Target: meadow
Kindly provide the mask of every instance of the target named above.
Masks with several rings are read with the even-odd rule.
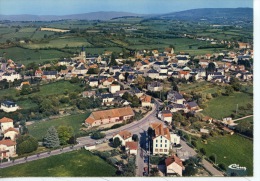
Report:
[[[30,134],[40,141],[42,141],[42,139],[45,135],[49,127],[53,126],[56,128],[61,125],[65,125],[70,126],[73,128],[75,134],[77,134],[81,131],[80,130],[82,124],[89,115],[91,113],[84,113],[82,114],[72,115],[63,117],[56,119],[49,120],[36,122],[28,126],[29,132]]]
[[[197,148],[204,148],[206,152],[206,156],[208,157],[215,154],[217,159],[216,158],[216,162],[217,164],[224,163],[226,167],[226,168],[231,164],[239,164],[240,166],[247,167],[248,175],[249,176],[253,176],[253,141],[250,140],[235,134],[231,135],[212,137],[208,139],[207,140],[207,144],[202,143],[199,139],[197,142]]]
[[[78,151],[74,151],[67,153],[46,158],[30,162],[23,164],[21,164],[6,168],[2,168],[0,171],[0,177],[102,177],[115,176],[116,168],[106,162],[97,156],[95,156],[91,153],[85,150],[80,150]]]

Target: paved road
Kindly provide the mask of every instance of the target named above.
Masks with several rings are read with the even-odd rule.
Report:
[[[247,115],[249,116],[244,116],[244,117],[233,120],[234,121],[242,120],[246,118],[252,117],[254,115]]]
[[[225,175],[221,174],[223,173],[221,172],[212,166],[212,164],[207,161],[208,160],[202,159],[202,165],[214,176],[219,176],[223,177]]]

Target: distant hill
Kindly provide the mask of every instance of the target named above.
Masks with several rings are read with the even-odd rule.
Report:
[[[21,21],[53,21],[70,19],[77,20],[108,20],[121,17],[131,17],[136,16],[143,17],[146,19],[169,19],[197,21],[202,19],[217,23],[219,22],[228,24],[229,22],[236,21],[253,21],[253,8],[204,8],[200,9],[195,9],[189,10],[157,15],[148,15],[138,14],[126,12],[112,12],[114,11],[106,12],[103,11],[99,12],[95,12],[80,14],[65,15],[61,16],[49,15],[26,15],[28,14],[20,15],[0,15],[0,20]]]
[[[246,20],[253,21],[253,8],[203,8],[201,9],[195,9],[170,13],[161,15],[155,17],[155,16],[152,18],[168,19],[187,20],[195,20],[193,21],[201,20],[218,21],[222,22],[226,20],[227,18],[229,21],[238,20]]]
[[[30,15],[26,14],[20,15],[0,15],[0,21],[6,20],[13,21],[53,21],[70,19],[77,20],[109,20],[114,18],[132,16],[144,16],[140,14],[139,14],[124,12],[93,12],[89,13],[80,14],[64,15],[60,16],[50,15]]]

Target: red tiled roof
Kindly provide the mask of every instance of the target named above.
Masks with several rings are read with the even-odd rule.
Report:
[[[91,124],[96,120],[98,120],[112,118],[124,116],[131,116],[129,115],[133,116],[134,114],[134,113],[131,107],[122,107],[124,108],[119,108],[107,110],[104,110],[92,112],[92,114],[84,121]],[[90,118],[92,119],[89,119]]]
[[[0,123],[13,122],[13,120],[9,118],[5,117],[4,116],[1,120],[0,118]]]
[[[151,102],[152,97],[147,95],[144,95],[140,97],[141,101],[144,102]]]
[[[131,150],[137,150],[138,148],[138,143],[136,142],[126,142],[125,147],[130,149]]]
[[[122,130],[124,131],[121,131],[118,133],[124,140],[130,138],[132,135],[132,133],[126,130]]]
[[[151,123],[151,127],[155,132],[155,137],[162,136],[166,137],[169,141],[170,139],[170,133],[168,128],[163,128],[163,124],[161,123],[155,122],[157,123]]]
[[[1,140],[0,143],[0,145],[6,145],[7,147],[16,145],[16,142],[15,142],[11,140]]]
[[[170,113],[162,113],[163,117],[172,117],[172,114]]]
[[[3,132],[6,133],[10,131],[14,131],[18,133],[19,133],[17,129],[11,127],[9,128]]]
[[[169,157],[165,160],[166,167],[175,162],[176,163],[180,166],[183,167],[182,161],[179,159],[181,158],[179,158],[175,155],[173,155]]]

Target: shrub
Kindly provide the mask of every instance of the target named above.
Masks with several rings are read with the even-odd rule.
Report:
[[[97,139],[95,140],[100,139],[105,137],[105,134],[100,132],[94,132],[91,136],[92,139]]]
[[[221,163],[217,165],[219,166],[218,167],[223,170],[226,170],[226,168],[225,164]]]

